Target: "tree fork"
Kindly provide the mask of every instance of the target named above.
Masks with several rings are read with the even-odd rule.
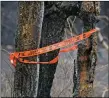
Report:
[[[39,47],[41,31],[42,23],[43,19],[44,3],[42,2],[29,2],[25,1],[27,2],[18,2],[19,13],[18,14],[18,29],[16,34],[15,45],[15,50],[19,52],[22,51],[28,50],[35,49]],[[37,93],[38,79],[38,66],[36,65],[30,64],[32,65],[26,64],[22,64],[24,63],[17,62],[17,65],[15,69],[14,84],[14,88],[13,97],[36,97]],[[26,59],[37,61],[37,57],[30,57]]]
[[[84,41],[82,42],[84,43],[79,44],[78,47],[77,59],[77,63],[75,63],[74,78],[74,98],[75,96],[86,97],[92,97],[93,95],[93,86],[95,70],[97,59],[97,35],[96,33],[94,34],[89,38]],[[80,16],[84,23],[84,31],[82,32],[85,32],[93,28],[94,28],[94,26],[96,22],[96,21],[93,16],[98,15],[99,15],[100,9],[100,2],[82,2],[81,10],[80,15]]]

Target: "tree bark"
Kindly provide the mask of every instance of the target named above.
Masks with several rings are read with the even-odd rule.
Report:
[[[62,41],[64,33],[65,22],[67,17],[71,15],[76,15],[78,11],[79,7],[78,9],[76,2],[45,2],[45,6],[44,19],[42,29],[41,42],[40,47],[42,47],[56,43]],[[52,85],[56,68],[58,62],[54,64],[41,64],[40,66],[39,83],[38,92],[38,96],[36,97],[50,97],[50,92]],[[41,62],[45,61],[49,61],[56,57],[58,55],[59,51],[59,49],[48,53],[46,53],[40,56],[40,60]],[[75,5],[76,3],[76,6],[73,5]]]
[[[97,59],[97,35],[95,32],[91,37],[85,40],[80,44],[78,45],[77,62],[76,64],[75,62],[74,84],[75,85],[74,88],[74,97],[78,97],[76,96],[83,97],[92,97],[93,95],[93,84],[94,80],[95,70]],[[94,17],[95,15],[99,15],[100,7],[100,3],[98,2],[82,2],[81,10],[80,15],[81,19],[83,20],[84,24],[83,32],[89,31],[90,29],[94,28],[96,21],[96,19]]]
[[[43,18],[44,4],[43,2],[29,2],[25,1],[27,2],[18,2],[19,4],[18,9],[19,7],[18,20],[18,29],[16,34],[15,45],[16,51],[23,51],[28,50],[35,49],[39,47],[41,31]],[[14,84],[14,92],[13,97],[36,97],[37,93],[38,75],[38,66],[35,64],[31,64],[31,65],[18,62],[17,61],[17,65],[15,69]],[[37,57],[36,56],[34,57],[29,57],[25,59],[27,59],[37,61]]]

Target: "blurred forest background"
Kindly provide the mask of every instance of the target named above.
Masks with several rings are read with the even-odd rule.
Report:
[[[17,15],[18,17],[18,2],[1,2],[1,44],[2,48],[1,55],[1,72],[2,70],[1,79],[1,96],[3,97],[7,97],[11,96],[13,88],[13,80],[14,70],[13,66],[11,66],[9,59],[9,52],[13,52],[14,51],[15,41],[15,34],[17,30],[17,26],[18,20]],[[73,75],[73,66],[72,68],[74,57],[76,57],[76,52],[72,51],[72,52],[61,54],[55,75],[55,77],[52,88],[51,93],[52,96],[57,97],[70,97],[72,96],[73,80],[72,81]],[[94,85],[94,89],[95,97],[99,97],[103,96],[104,97],[108,97],[109,90],[108,89],[108,52],[102,45],[98,39],[98,62],[96,68],[95,78]],[[109,17],[109,2],[101,2],[101,11],[100,15],[104,15],[108,17]],[[109,44],[108,38],[109,36],[109,24],[107,27],[102,30],[102,34],[105,41]]]

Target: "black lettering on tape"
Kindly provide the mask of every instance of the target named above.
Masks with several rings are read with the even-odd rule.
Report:
[[[76,41],[79,41],[80,37],[78,36],[77,35]]]
[[[50,50],[52,50],[52,46],[50,44],[49,49]]]
[[[84,32],[83,34],[83,38],[85,39],[86,38],[86,34]]]
[[[21,53],[20,56],[24,56],[24,53]]]
[[[56,47],[60,47],[59,44],[55,44],[54,46]]]

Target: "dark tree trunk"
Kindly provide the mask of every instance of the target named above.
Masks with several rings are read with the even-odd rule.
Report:
[[[75,7],[74,5],[78,2],[45,2],[45,9],[43,25],[42,29],[41,42],[40,47],[42,47],[56,43],[62,41],[64,33],[64,27],[65,27],[64,25],[67,17],[71,15],[76,15],[78,11],[79,8],[77,7],[77,3]],[[40,67],[39,82],[38,93],[38,97],[50,97],[50,92],[52,85],[53,80],[56,69],[57,63],[53,64],[41,64]],[[56,57],[58,55],[59,51],[59,49],[42,55],[41,54],[40,59],[41,63],[43,61],[49,61]]]
[[[16,47],[15,45],[16,51],[23,51],[28,50],[35,49],[39,47],[41,31],[43,18],[44,4],[43,2],[29,2],[25,1],[27,2],[19,2],[19,6],[18,21],[18,29],[16,35]],[[14,92],[13,96],[16,97],[36,97],[37,93],[38,76],[38,72],[37,74],[38,69],[37,65],[32,65],[34,64],[28,65],[30,64],[25,64],[18,62],[17,61],[17,65],[15,69],[14,84]],[[37,61],[37,57],[30,57],[26,59]]]
[[[82,42],[82,44],[79,44],[78,49],[77,59],[77,63],[75,63],[75,70],[77,73],[78,74],[74,73],[74,98],[75,96],[86,97],[92,97],[93,95],[93,86],[95,70],[97,59],[97,35],[95,32],[91,37]],[[83,30],[84,30],[83,32],[89,31],[90,29],[94,28],[94,26],[96,22],[95,18],[94,17],[95,15],[99,15],[99,10],[100,12],[99,6],[100,8],[99,2],[83,2],[81,7],[81,11],[80,16],[84,23],[84,27]]]

